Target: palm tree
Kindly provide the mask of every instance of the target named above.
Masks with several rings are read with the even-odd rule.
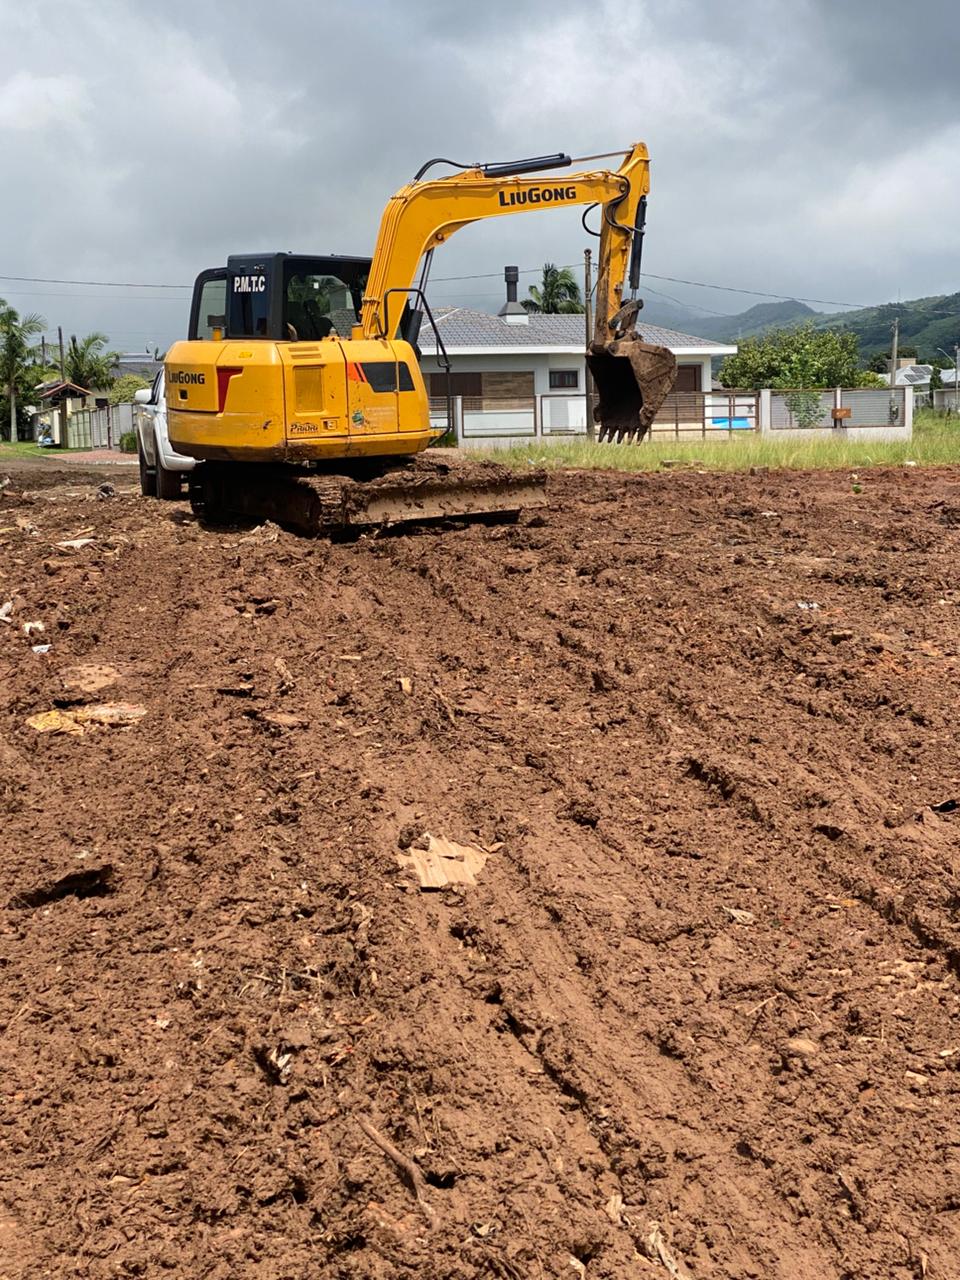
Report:
[[[522,300],[523,307],[529,312],[554,314],[561,313],[583,313],[585,309],[579,287],[571,271],[567,268],[559,268],[551,263],[544,264],[541,286],[529,286],[529,298]]]
[[[0,388],[9,406],[9,437],[12,442],[17,440],[17,397],[28,392],[30,385],[30,369],[35,364],[33,340],[42,335],[45,329],[45,322],[39,315],[29,314],[22,317],[8,304],[0,298]]]
[[[119,352],[105,350],[109,339],[104,333],[94,332],[79,340],[72,335],[65,354],[65,371],[68,380],[85,389],[107,389],[112,382],[119,357]]]

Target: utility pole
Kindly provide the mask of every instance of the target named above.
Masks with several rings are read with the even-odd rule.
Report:
[[[891,421],[895,419],[896,405],[896,378],[898,362],[899,316],[896,316],[893,322],[893,330],[891,354],[890,389],[890,409]]]
[[[66,449],[68,445],[69,433],[67,419],[67,400],[64,388],[62,389],[59,407],[60,438],[59,443],[60,447]],[[65,365],[62,326],[58,326],[59,356],[61,381],[65,383]]]
[[[897,368],[898,356],[899,317],[895,317],[892,328],[893,334],[892,340],[891,363],[891,387],[895,386],[895,377]]]
[[[592,320],[592,252],[590,248],[585,248],[584,255],[585,346],[588,351],[591,342],[593,325]],[[586,430],[588,439],[593,440],[595,436],[595,424],[592,411],[593,401],[593,380],[588,359],[585,363]]]

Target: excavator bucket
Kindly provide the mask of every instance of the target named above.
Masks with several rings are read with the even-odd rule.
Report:
[[[592,342],[587,355],[587,362],[594,381],[598,400],[594,413],[600,441],[636,443],[643,439],[675,382],[676,364],[674,355],[666,348],[644,342],[630,336],[604,343]]]

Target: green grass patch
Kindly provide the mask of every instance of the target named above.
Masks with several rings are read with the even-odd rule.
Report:
[[[894,466],[912,462],[921,466],[960,465],[960,419],[926,410],[915,414],[912,441],[850,441],[835,437],[778,439],[745,432],[726,438],[686,441],[648,440],[638,445],[598,444],[583,440],[520,446],[497,452],[494,456],[508,465],[634,471],[655,471],[670,463],[711,471],[741,471],[756,467],[783,469],[864,469],[874,466]]]
[[[14,443],[0,442],[0,460],[41,456],[51,450],[41,450],[32,440]]]
[[[54,458],[67,454],[90,452],[89,448],[69,448],[49,447],[41,448],[33,441],[22,441],[14,443],[0,441],[0,464],[4,459],[13,460],[19,458],[33,458],[37,457]]]

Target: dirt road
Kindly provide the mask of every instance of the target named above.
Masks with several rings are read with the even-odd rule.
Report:
[[[545,520],[327,545],[272,530],[204,531],[184,508],[76,482],[0,500],[0,672],[0,925],[0,1275],[15,1277],[510,1277],[917,1280],[960,1276],[958,751],[960,488],[956,472],[901,471],[850,476],[557,476]],[[491,851],[476,885],[423,894],[397,863],[398,846],[424,830]],[[146,715],[125,729],[73,717],[72,733],[38,732],[27,717],[107,702],[143,706]]]

